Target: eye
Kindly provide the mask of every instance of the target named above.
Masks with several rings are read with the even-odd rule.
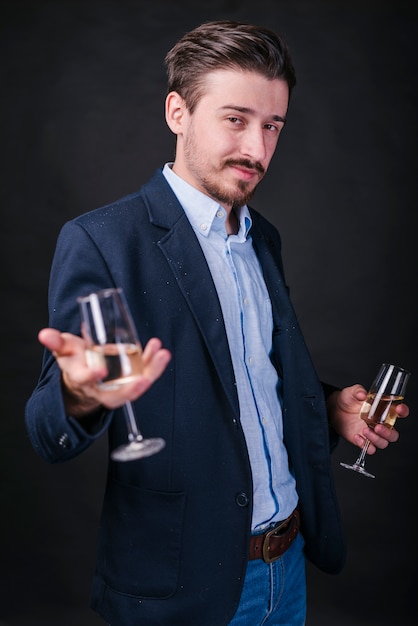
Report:
[[[278,125],[270,123],[264,125],[264,128],[269,131],[277,133],[280,133],[283,127],[283,125],[278,126]]]
[[[232,125],[242,125],[243,123],[243,121],[239,118],[235,116],[228,116],[227,119]]]

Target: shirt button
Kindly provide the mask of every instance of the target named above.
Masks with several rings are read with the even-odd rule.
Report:
[[[248,299],[246,298],[244,298],[243,301],[244,306],[247,306],[248,304]]]
[[[216,214],[217,217],[219,218],[223,218],[224,216],[224,211],[220,210],[218,210]]]
[[[251,357],[249,357],[248,361],[251,366],[253,362],[253,358]]]
[[[200,225],[200,229],[203,231],[206,231],[207,229],[207,225],[204,223]]]

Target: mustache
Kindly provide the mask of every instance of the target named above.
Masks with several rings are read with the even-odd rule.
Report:
[[[250,160],[244,159],[238,160],[230,159],[225,162],[224,166],[232,166],[245,167],[246,169],[253,170],[257,171],[259,174],[264,175],[265,173],[265,168],[258,162],[251,162]]]

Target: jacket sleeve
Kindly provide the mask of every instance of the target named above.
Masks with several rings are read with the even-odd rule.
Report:
[[[334,451],[338,444],[340,440],[340,436],[336,432],[330,425],[329,427],[330,450]],[[339,391],[341,389],[335,386],[328,383],[322,382],[322,386],[324,394],[325,402],[331,394],[335,391]]]
[[[61,388],[61,372],[52,354],[45,349],[38,383],[26,405],[25,412],[25,423],[30,440],[36,452],[45,460],[52,463],[65,461],[79,454],[93,443],[107,428],[112,418],[113,411],[105,411],[98,415],[93,428],[84,428],[82,422],[66,414]],[[111,278],[100,252],[83,228],[75,222],[69,222],[63,228],[58,239],[52,265],[48,299],[49,311],[49,326],[67,332],[80,334],[80,322],[77,301],[81,284],[86,293],[111,285]]]

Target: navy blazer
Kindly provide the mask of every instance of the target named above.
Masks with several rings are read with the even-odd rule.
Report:
[[[155,456],[127,463],[110,462],[98,537],[97,567],[93,582],[92,607],[113,625],[155,624],[217,626],[229,623],[238,605],[246,568],[252,515],[252,477],[222,313],[212,277],[198,241],[183,210],[159,169],[150,181],[136,193],[66,223],[59,236],[51,272],[49,296],[50,326],[79,335],[80,319],[75,298],[113,285],[123,288],[143,344],[156,335],[173,354],[165,374],[134,404],[144,436],[162,436],[167,446]],[[343,567],[345,548],[329,455],[336,438],[329,429],[323,388],[317,377],[291,303],[282,268],[280,236],[275,228],[253,209],[251,234],[271,299],[274,320],[273,359],[283,382],[283,413],[285,442],[299,495],[303,537],[307,557],[322,570],[335,574]],[[51,354],[46,350],[40,380],[26,406],[26,424],[34,449],[49,462],[62,462],[77,456],[107,430],[111,449],[126,441],[127,433],[121,410],[104,412],[94,428],[86,430],[81,423],[65,414],[60,384],[60,372]]]

